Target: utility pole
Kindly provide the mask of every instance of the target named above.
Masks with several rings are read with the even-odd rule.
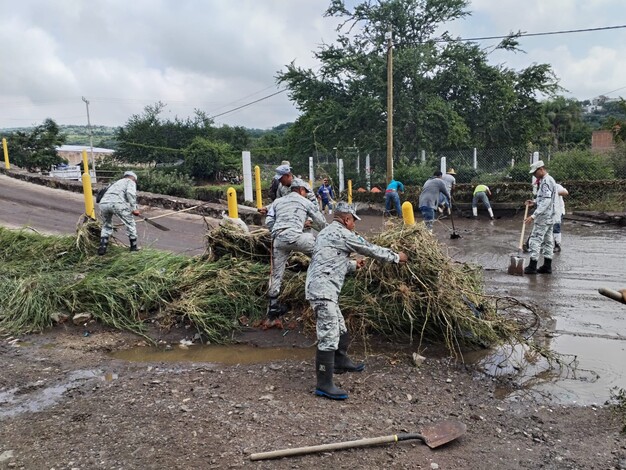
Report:
[[[85,102],[86,106],[88,124],[88,128],[90,137],[90,154],[92,162],[92,166],[94,173],[94,179],[95,177],[96,168],[95,165],[95,160],[93,152],[93,135],[91,126],[90,122],[89,107],[89,101],[83,96],[81,100]],[[88,167],[84,170],[88,173]]]
[[[387,183],[388,185],[393,178],[393,52],[392,30],[390,25],[388,32],[386,33],[387,45],[387,97]]]

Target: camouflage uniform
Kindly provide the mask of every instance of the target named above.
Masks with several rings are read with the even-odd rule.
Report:
[[[558,222],[560,216],[557,212],[556,204],[557,190],[555,181],[548,173],[540,180],[536,198],[536,204],[537,208],[531,216],[534,220],[533,227],[529,241],[530,260],[538,260],[541,253],[545,259],[552,259],[553,255],[554,242],[553,237],[553,227],[554,223]]]
[[[372,244],[345,227],[339,221],[335,221],[319,233],[316,241],[312,259],[307,273],[306,284],[306,297],[317,316],[317,327],[318,351],[334,351],[338,349],[339,337],[347,331],[343,316],[338,305],[338,298],[344,282],[346,274],[356,270],[356,261],[350,259],[350,253],[356,253],[382,261],[398,263],[400,258],[398,254],[389,249]]]
[[[307,219],[311,217],[313,227],[320,230],[327,226],[326,221],[319,211],[318,206],[296,192],[291,192],[285,196],[277,198],[270,207],[266,219],[266,224],[270,228],[272,236],[272,265],[270,282],[268,294],[270,298],[276,298],[279,294],[282,280],[285,270],[287,261],[292,251],[296,251],[311,255],[316,240],[312,233],[303,233],[304,225]]]
[[[99,204],[100,211],[103,219],[103,226],[101,232],[101,237],[108,238],[113,232],[112,218],[115,214],[120,218],[126,227],[127,233],[130,239],[137,239],[136,223],[131,211],[137,210],[136,195],[136,182],[129,178],[122,178],[111,185],[104,195]]]
[[[278,199],[287,195],[291,193],[291,189],[289,186],[285,186],[279,183],[279,186],[277,192],[276,199]],[[316,196],[311,192],[308,192],[306,198],[307,196],[307,199],[314,203],[317,208],[319,209],[319,207]]]

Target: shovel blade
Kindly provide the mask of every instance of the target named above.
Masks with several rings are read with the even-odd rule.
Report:
[[[450,236],[451,239],[457,239],[461,238],[461,235],[455,232],[453,232]]]
[[[511,256],[510,263],[508,270],[508,274],[515,275],[523,276],[524,272],[524,258],[519,256]]]
[[[466,425],[462,422],[451,420],[446,420],[424,428],[420,433],[423,441],[429,448],[435,448],[452,441],[464,435],[467,429]]]

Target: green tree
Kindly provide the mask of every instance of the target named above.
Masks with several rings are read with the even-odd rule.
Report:
[[[577,100],[558,96],[553,99],[543,102],[543,111],[549,124],[549,135],[550,144],[554,150],[558,150],[562,144],[567,143],[577,144],[590,142],[591,130],[587,124],[583,122],[582,115],[582,105]]]
[[[166,107],[164,103],[158,102],[144,108],[143,114],[136,114],[130,117],[125,126],[117,129],[116,138],[119,144],[115,155],[117,159],[125,162],[146,164],[171,163],[183,158],[183,149],[189,145],[197,137],[205,137],[210,138],[213,131],[212,120],[203,113],[197,110],[193,119],[180,120],[178,117],[173,120],[164,120],[159,117]]]
[[[381,1],[365,0],[350,9],[343,0],[332,0],[325,15],[344,19],[338,28],[337,44],[324,45],[313,55],[322,64],[318,73],[289,63],[286,70],[278,73],[278,81],[288,87],[290,96],[303,114],[290,129],[287,141],[290,153],[298,155],[310,155],[314,150],[350,147],[354,139],[363,151],[372,152],[386,148],[387,41],[385,37],[390,27],[393,33],[394,149],[397,155],[414,153],[422,149],[430,150],[469,146],[512,146],[525,143],[542,132],[544,124],[541,105],[535,96],[554,93],[559,87],[549,65],[536,63],[520,71],[487,64],[487,53],[474,43],[454,40],[446,33],[436,36],[446,23],[469,15],[466,0],[393,0]],[[510,37],[497,47],[509,50],[516,49],[515,37]]]
[[[185,159],[184,168],[186,172],[194,178],[208,180],[217,180],[220,176],[232,171],[238,171],[239,167],[239,161],[235,152],[232,151],[230,145],[223,142],[213,142],[207,139],[198,136],[184,151]]]
[[[25,131],[18,131],[8,136],[7,141],[8,149],[11,162],[30,171],[48,170],[52,166],[66,161],[57,154],[56,148],[65,142],[65,136],[60,133],[60,129],[54,120],[48,118],[42,124],[35,127],[29,132]]]

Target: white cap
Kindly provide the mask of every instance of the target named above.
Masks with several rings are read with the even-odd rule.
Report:
[[[532,174],[533,174],[540,168],[544,167],[545,165],[543,161],[544,160],[539,160],[531,165],[529,173]]]
[[[137,174],[132,171],[126,171],[123,176],[125,177],[130,176],[136,179],[137,181]]]

